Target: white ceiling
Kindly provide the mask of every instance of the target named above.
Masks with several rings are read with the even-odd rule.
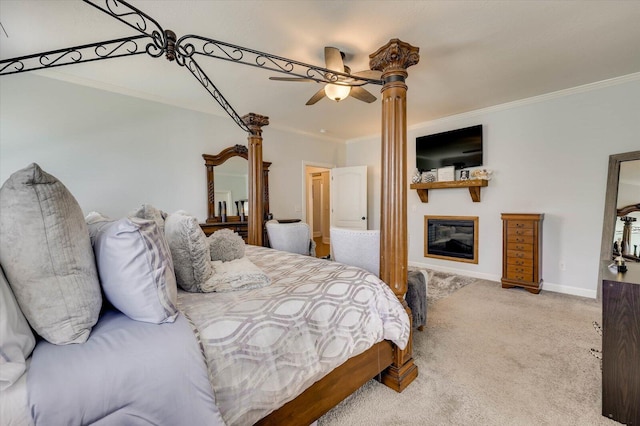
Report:
[[[335,46],[346,53],[345,63],[354,71],[368,69],[368,55],[395,37],[420,48],[420,62],[408,70],[408,125],[634,73],[640,72],[640,1],[203,1],[154,1],[130,0],[132,4],[178,35],[196,34],[316,65],[323,66],[323,46]],[[381,100],[368,104],[349,98],[337,104],[325,98],[312,107],[303,105],[321,86],[313,83],[291,83],[271,81],[267,77],[277,74],[260,69],[202,57],[197,61],[240,116],[252,111],[270,117],[270,126],[341,140],[379,134]],[[9,37],[0,34],[0,57],[4,59],[42,51],[136,34],[133,30],[94,8],[79,1],[0,0],[0,20]],[[190,74],[174,63],[141,55],[39,71],[40,75],[64,79],[220,115],[226,114]],[[367,89],[379,98],[379,86],[368,85]],[[0,84],[10,84],[12,76],[3,76]]]

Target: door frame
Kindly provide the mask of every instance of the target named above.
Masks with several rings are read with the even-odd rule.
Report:
[[[328,169],[332,169],[338,166],[334,164],[326,163],[322,163],[310,161],[303,160],[302,163],[301,173],[302,179],[301,178],[302,192],[302,200],[301,204],[302,208],[302,220],[307,223],[309,223],[309,219],[307,215],[307,198],[308,194],[307,187],[307,166],[311,167],[315,167]]]

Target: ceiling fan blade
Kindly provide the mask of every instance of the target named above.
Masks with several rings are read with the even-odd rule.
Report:
[[[324,87],[317,92],[307,101],[306,105],[312,105],[316,103],[324,97],[326,96]]]
[[[305,82],[315,82],[314,80],[306,78],[300,77],[269,77],[270,80],[281,81],[286,81]]]
[[[364,70],[362,71],[355,72],[350,74],[357,77],[361,77],[365,78],[378,80],[381,78],[382,72],[373,70]]]
[[[327,46],[324,49],[326,68],[331,70],[340,72],[344,72],[345,69],[344,64],[340,50],[334,47]]]
[[[375,102],[377,98],[365,89],[361,87],[357,86],[352,86],[351,89],[350,95],[359,100],[369,103]]]

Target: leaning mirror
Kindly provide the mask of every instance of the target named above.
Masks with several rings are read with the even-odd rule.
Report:
[[[618,188],[617,207],[616,213],[617,217],[615,228],[613,248],[613,254],[635,262],[640,262],[640,160],[634,160],[621,163],[620,168]]]
[[[601,248],[601,255],[600,259],[603,261],[611,261],[613,256],[614,244],[617,239],[615,232],[618,219],[618,209],[635,203],[633,201],[627,201],[626,195],[627,191],[625,187],[631,178],[635,181],[636,178],[628,176],[630,172],[637,178],[640,174],[637,170],[640,166],[640,150],[631,152],[611,155],[609,158],[609,168],[605,198],[605,202]],[[599,273],[597,297],[600,299],[602,294],[602,281]],[[635,193],[637,195],[640,187],[640,180],[631,187],[636,186]],[[623,198],[619,199],[619,191]],[[625,174],[620,174],[622,170]],[[635,201],[637,204],[640,200]],[[632,200],[636,198],[628,198]]]

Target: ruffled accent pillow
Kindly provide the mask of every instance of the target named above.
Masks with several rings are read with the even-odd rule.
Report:
[[[203,292],[202,284],[209,280],[214,272],[211,263],[209,244],[205,235],[198,222],[197,218],[184,211],[179,211],[168,215],[165,221],[165,235],[171,251],[177,283],[183,290],[191,292]]]
[[[113,306],[133,320],[158,324],[168,322],[174,322],[178,314],[177,303],[177,289],[171,253],[164,234],[155,221],[131,217],[113,221],[93,212],[86,216],[99,274],[101,285],[106,296]]]
[[[245,242],[237,233],[229,229],[222,229],[215,232],[208,237],[210,256],[211,260],[216,261],[221,261],[226,262],[244,257],[245,253]]]

